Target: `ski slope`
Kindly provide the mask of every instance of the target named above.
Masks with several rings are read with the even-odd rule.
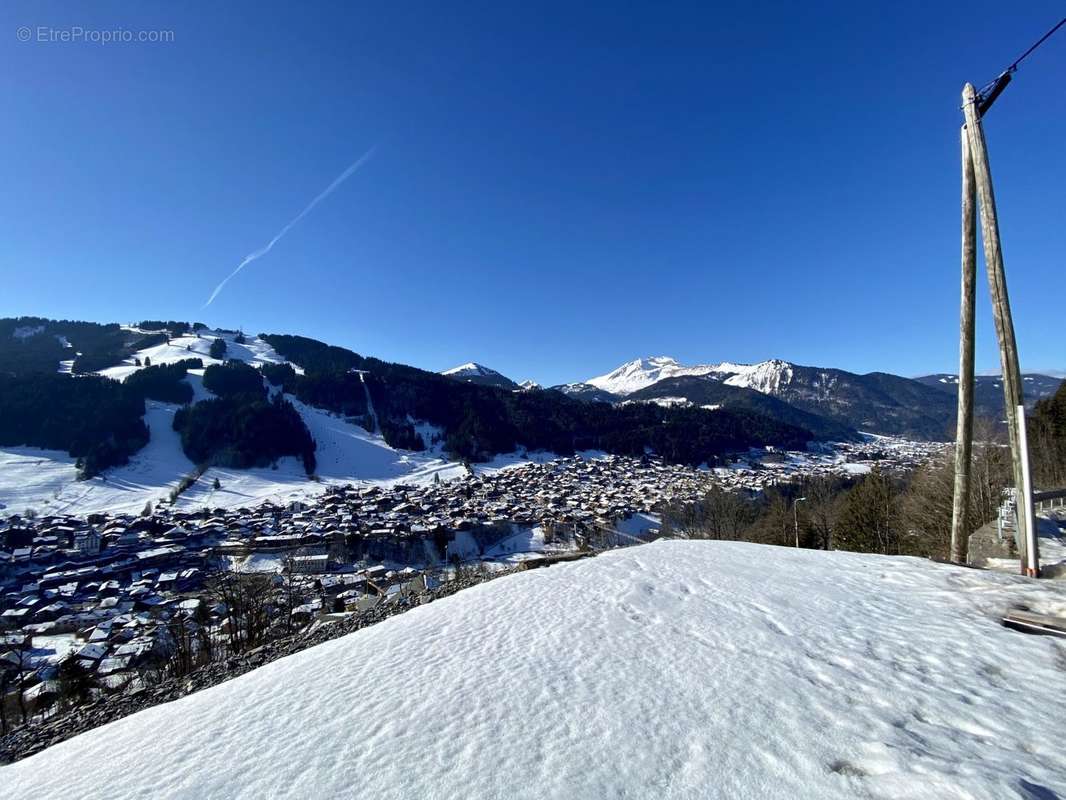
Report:
[[[98,374],[120,381],[142,368],[148,359],[152,365],[171,364],[185,359],[200,358],[205,367],[228,360],[244,361],[254,367],[269,363],[288,363],[268,343],[257,337],[246,337],[245,343],[236,343],[234,334],[202,329],[199,336],[192,334],[172,338],[169,342],[150,347],[137,351],[120,365],[102,370]],[[223,338],[227,346],[223,359],[212,358],[209,351],[212,343],[217,338]],[[301,368],[292,365],[298,373],[302,372]]]
[[[366,483],[421,482],[458,477],[466,472],[459,463],[444,459],[439,446],[422,453],[398,450],[388,445],[380,434],[372,433],[338,416],[300,402],[294,396],[286,395],[301,415],[317,445],[316,456],[318,481],[309,480],[299,459],[285,457],[270,467],[243,470],[212,467],[179,497],[175,506],[182,510],[252,506],[267,500],[281,503],[315,496],[332,483]],[[74,458],[63,452],[27,447],[0,448],[0,514],[24,513],[31,509],[40,514],[86,514],[101,511],[139,513],[148,502],[163,501],[196,466],[183,453],[179,438],[171,424],[179,406],[147,401],[145,421],[150,430],[150,443],[131,457],[129,465],[110,469],[89,481],[78,481]],[[227,341],[225,360],[240,360],[255,366],[267,363],[286,363],[269,344],[256,337],[248,337],[242,345],[235,342],[233,335],[201,330],[201,336],[189,335],[138,351],[121,365],[100,371],[102,375],[121,381],[145,366],[146,361],[158,366],[190,358],[201,358],[206,366],[223,361],[209,356],[210,343],[219,336]],[[203,369],[193,369],[184,378],[194,389],[194,403],[214,396],[203,387]],[[435,430],[416,421],[416,427],[428,440]]]
[[[78,481],[74,458],[65,452],[26,447],[0,448],[0,514],[23,513],[30,509],[42,514],[85,514],[100,511],[139,513],[148,502],[156,502],[167,497],[171,490],[195,467],[182,451],[179,437],[172,427],[176,405],[147,401],[144,419],[151,435],[148,444],[132,456],[127,465],[110,469],[90,480]]]
[[[1007,631],[996,618],[1012,602],[1044,611],[1066,612],[1066,589],[1058,585],[904,558],[796,550],[740,543],[663,541],[574,563],[507,576],[260,668],[237,679],[83,734],[0,771],[0,782],[11,797],[124,798],[567,798],[699,798],[819,800],[838,798],[1049,798],[1066,796],[1066,760],[1061,741],[1066,710],[1061,642]]]

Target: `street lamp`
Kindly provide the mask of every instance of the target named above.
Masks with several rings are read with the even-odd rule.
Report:
[[[797,508],[799,502],[805,501],[808,499],[804,496],[795,499],[793,503],[794,521],[795,547],[799,549],[799,539],[798,516]]]

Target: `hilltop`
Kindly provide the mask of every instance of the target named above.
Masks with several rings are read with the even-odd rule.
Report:
[[[1063,587],[908,558],[805,551],[738,543],[664,541],[496,580],[272,663],[226,683],[117,721],[0,769],[0,778],[13,796],[109,797],[350,797],[353,792],[380,797],[551,798],[634,797],[806,798],[895,797],[1049,797],[1066,793],[1066,761],[1056,744],[1066,706],[1060,687],[1061,655],[1054,640],[1011,632],[996,617],[1011,602],[1045,610],[1066,605]]]

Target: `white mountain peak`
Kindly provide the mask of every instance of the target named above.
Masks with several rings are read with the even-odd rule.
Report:
[[[442,375],[455,377],[476,376],[485,376],[500,375],[498,372],[475,362],[469,362],[441,372]]]
[[[773,359],[753,364],[741,364],[732,362],[687,366],[668,356],[656,356],[635,359],[606,374],[589,379],[587,383],[600,389],[622,396],[628,395],[668,378],[705,376],[731,385],[747,387],[772,394],[792,378],[792,364],[779,359]]]

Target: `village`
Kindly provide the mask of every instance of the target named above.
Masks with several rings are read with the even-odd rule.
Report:
[[[713,486],[756,494],[777,484],[828,474],[859,474],[873,468],[905,472],[935,454],[941,445],[872,436],[862,442],[820,446],[802,454],[758,449],[741,455],[729,468],[697,469],[664,463],[652,457],[576,456],[540,463],[529,461],[495,471],[421,485],[332,485],[317,497],[282,505],[267,502],[252,508],[179,510],[162,501],[146,515],[10,516],[0,521],[0,680],[6,702],[4,723],[42,713],[80,687],[113,692],[184,670],[271,639],[432,590],[464,569],[492,570],[531,565],[554,554],[640,543],[656,536],[663,505],[695,502]]]

